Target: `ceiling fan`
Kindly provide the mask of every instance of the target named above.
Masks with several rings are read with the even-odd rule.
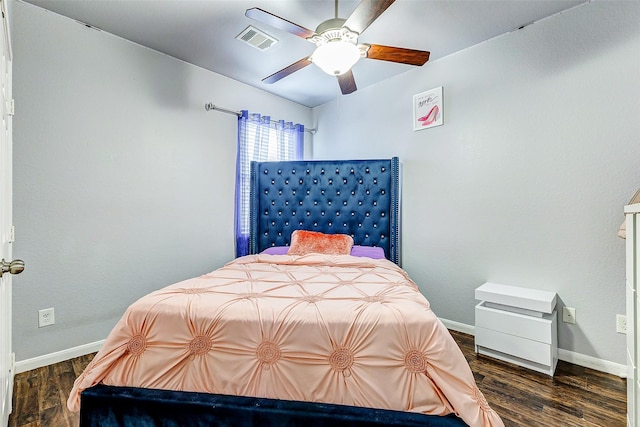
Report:
[[[356,84],[351,68],[360,58],[366,58],[420,66],[428,61],[431,52],[373,44],[357,44],[357,38],[396,0],[362,0],[347,19],[338,18],[338,0],[335,0],[335,17],[319,24],[315,31],[310,30],[278,16],[259,8],[246,9],[245,16],[255,20],[303,38],[315,44],[317,49],[309,56],[299,60],[262,80],[266,83],[271,84],[313,63],[329,74],[337,77],[342,94],[349,94],[357,90]]]

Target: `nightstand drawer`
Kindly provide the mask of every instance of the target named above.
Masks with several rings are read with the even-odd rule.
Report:
[[[475,344],[479,347],[484,347],[504,353],[513,356],[547,366],[554,364],[554,354],[552,345],[484,328],[476,326],[475,331]]]
[[[475,318],[475,325],[489,330],[497,331],[502,333],[540,342],[547,344],[553,344],[553,339],[554,326],[556,315],[555,309],[552,314],[546,314],[542,317],[535,317],[486,307],[484,301],[476,305]]]

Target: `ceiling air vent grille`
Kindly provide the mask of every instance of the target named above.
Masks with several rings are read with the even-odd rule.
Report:
[[[265,50],[272,46],[273,44],[278,43],[276,39],[260,30],[252,26],[249,26],[239,34],[236,39],[240,40],[260,50]]]

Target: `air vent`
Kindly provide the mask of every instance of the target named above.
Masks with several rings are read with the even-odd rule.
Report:
[[[240,40],[260,50],[265,50],[272,46],[273,44],[277,43],[277,40],[271,36],[252,26],[249,26],[239,34],[236,39]]]

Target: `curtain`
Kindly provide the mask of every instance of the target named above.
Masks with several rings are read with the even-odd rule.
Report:
[[[249,219],[250,165],[252,161],[265,161],[298,160],[303,158],[304,138],[304,126],[281,120],[272,123],[269,116],[263,116],[258,113],[250,113],[243,109],[238,119],[238,130],[236,176],[235,201],[235,236],[236,256],[239,257],[249,254]]]

